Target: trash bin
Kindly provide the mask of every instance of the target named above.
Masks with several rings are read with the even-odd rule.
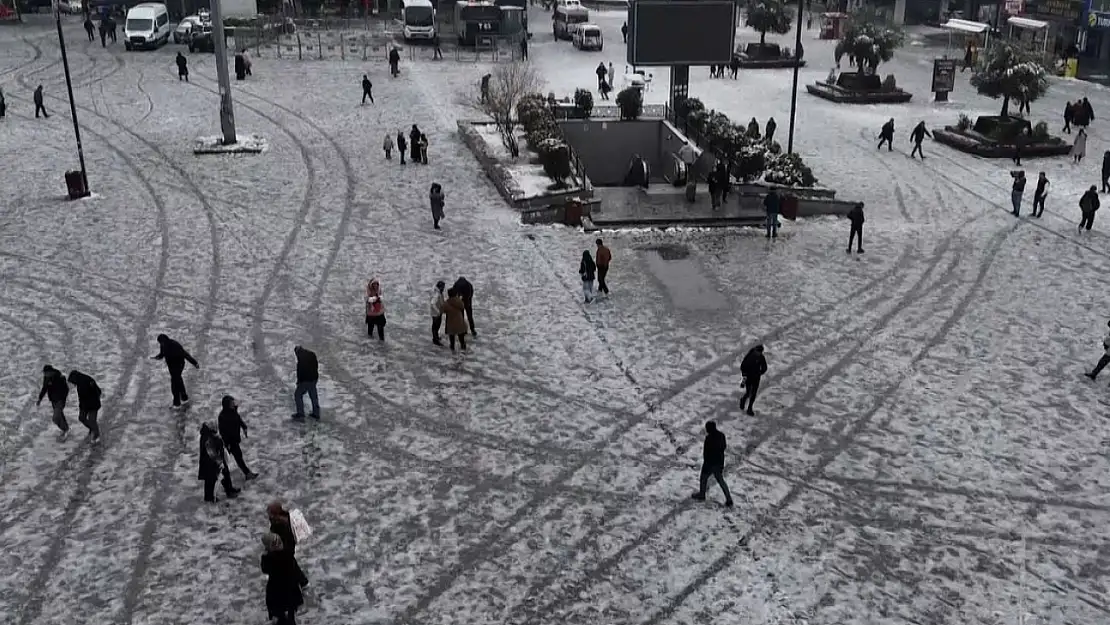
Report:
[[[81,171],[68,171],[64,174],[68,193],[68,197],[72,200],[80,199],[89,195],[84,183]]]
[[[564,213],[564,224],[570,226],[580,226],[581,224],[583,209],[581,202],[577,200],[569,200],[565,206]]]
[[[794,195],[786,195],[782,197],[780,213],[784,218],[792,221],[796,220],[798,213],[798,197]]]

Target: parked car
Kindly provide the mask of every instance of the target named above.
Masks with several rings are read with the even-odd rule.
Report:
[[[201,23],[199,16],[189,16],[182,19],[176,26],[172,34],[173,43],[178,44],[187,43],[191,36],[192,30]]]
[[[190,52],[214,52],[213,33],[210,25],[202,25],[193,30],[188,45]]]

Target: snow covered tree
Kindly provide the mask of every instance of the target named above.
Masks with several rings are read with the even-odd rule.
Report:
[[[488,84],[488,93],[484,93],[480,85],[476,85],[473,91],[463,96],[461,104],[491,119],[499,132],[503,144],[514,157],[519,154],[515,133],[517,123],[516,110],[517,106],[525,96],[538,92],[544,83],[536,69],[526,62],[498,65],[493,71]]]
[[[835,60],[839,64],[843,55],[848,55],[856,64],[861,75],[867,71],[874,73],[880,63],[890,61],[895,50],[903,45],[905,37],[903,30],[897,26],[888,23],[872,9],[864,8],[853,13],[848,20],[843,36],[837,43],[835,50]]]
[[[971,82],[980,94],[994,99],[1003,98],[1000,117],[1009,118],[1008,107],[1011,100],[1033,102],[1045,94],[1048,88],[1047,73],[1044,67],[1030,54],[1005,42],[1000,41],[993,44],[974,69]]]
[[[782,34],[789,32],[793,19],[793,15],[781,0],[751,0],[747,5],[746,25],[760,33],[760,47],[764,47],[767,32]]]

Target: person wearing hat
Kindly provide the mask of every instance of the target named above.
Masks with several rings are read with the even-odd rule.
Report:
[[[261,539],[266,552],[261,556],[260,567],[263,573],[267,575],[266,596],[267,611],[270,619],[277,619],[277,625],[295,625],[295,612],[304,603],[302,589],[308,585],[308,580],[297,562],[294,554],[286,548],[281,537],[273,533],[267,533]]]
[[[45,365],[42,370],[43,376],[42,386],[36,405],[41,405],[42,398],[47,397],[51,404],[53,413],[52,421],[59,429],[63,438],[67,435],[69,428],[64,412],[69,390],[65,377],[56,369],[49,365]]]
[[[216,502],[214,492],[215,486],[222,476],[222,485],[228,498],[234,498],[241,492],[234,487],[227,466],[224,444],[216,428],[206,422],[200,426],[198,480],[204,481],[204,502]]]
[[[432,334],[433,344],[439,346],[443,345],[440,336],[440,331],[443,320],[445,298],[444,294],[445,286],[445,282],[441,280],[436,283],[434,293],[430,303],[430,312],[432,320]]]
[[[239,413],[237,400],[228,394],[222,398],[222,408],[218,416],[217,428],[226,448],[242,472],[246,480],[253,480],[259,476],[253,472],[246,465],[241,448],[241,436],[246,436],[248,432],[248,427],[243,421]]]

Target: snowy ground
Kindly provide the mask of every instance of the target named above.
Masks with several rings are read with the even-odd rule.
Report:
[[[379,65],[254,60],[254,80],[234,84],[239,127],[267,138],[262,156],[194,157],[193,140],[218,131],[215,73],[209,55],[192,55],[192,84],[178,83],[170,50],[130,54],[85,43],[73,20],[67,34],[93,198],[65,203],[62,172],[76,163],[57,48],[48,24],[0,29],[0,81],[10,105],[0,133],[5,159],[0,220],[0,318],[6,350],[0,369],[0,623],[262,624],[265,618],[258,535],[265,529],[264,504],[277,496],[304,510],[317,533],[298,553],[314,588],[302,623],[724,624],[1098,623],[1110,612],[1105,382],[1092,384],[1080,375],[1099,356],[1109,261],[1105,221],[1090,235],[1076,236],[1078,192],[1096,180],[1106,123],[1096,121],[1087,164],[1031,160],[1055,185],[1043,220],[1013,219],[1007,212],[1009,163],[979,160],[929,144],[925,163],[907,159],[911,122],[940,123],[998,108],[959,82],[951,105],[927,101],[930,51],[908,47],[887,67],[917,98],[908,106],[847,107],[802,95],[797,143],[824,183],[868,204],[866,255],[845,256],[846,224],[835,219],[798,223],[772,244],[752,231],[606,233],[615,255],[611,299],[583,308],[575,269],[594,238],[568,229],[521,227],[456,136],[454,96],[476,83],[486,68],[450,62],[407,64],[396,81]],[[251,428],[244,451],[260,477],[235,502],[203,506],[196,472],[196,430],[228,392],[238,397]],[[105,390],[104,439],[92,448],[77,431],[61,444],[36,398],[41,366],[92,372]],[[690,92],[741,120],[774,115],[786,133],[790,72],[744,72],[738,81],[711,81],[698,69]],[[467,357],[454,358],[430,345],[426,305],[434,281],[460,275],[476,283],[479,335]],[[578,52],[539,29],[530,52],[557,91],[590,84],[598,58],[620,61],[619,14],[597,17],[608,32],[604,54]],[[716,419],[731,441],[727,473],[737,508],[692,502],[704,420]],[[295,425],[288,420],[296,343],[321,353],[323,422]],[[178,337],[202,363],[186,375],[195,403],[184,417],[168,411],[168,377],[152,356],[159,331]],[[765,342],[771,368],[753,419],[738,411],[739,358],[755,342]],[[431,136],[428,167],[383,161],[380,137],[416,122]],[[389,323],[385,345],[365,340],[360,293],[369,275],[383,280]],[[1098,115],[1110,109],[1110,92],[1083,82],[1056,82],[1034,115],[1056,121],[1066,99],[1088,94]],[[445,231],[432,231],[426,193],[435,180],[449,193]],[[875,153],[872,136],[891,115],[899,124],[899,151]],[[809,42],[805,81],[825,76],[829,44]],[[44,84],[50,120],[33,120],[30,92]],[[377,106],[357,106],[362,72],[375,80]],[[656,246],[684,246],[687,258],[665,261]]]

